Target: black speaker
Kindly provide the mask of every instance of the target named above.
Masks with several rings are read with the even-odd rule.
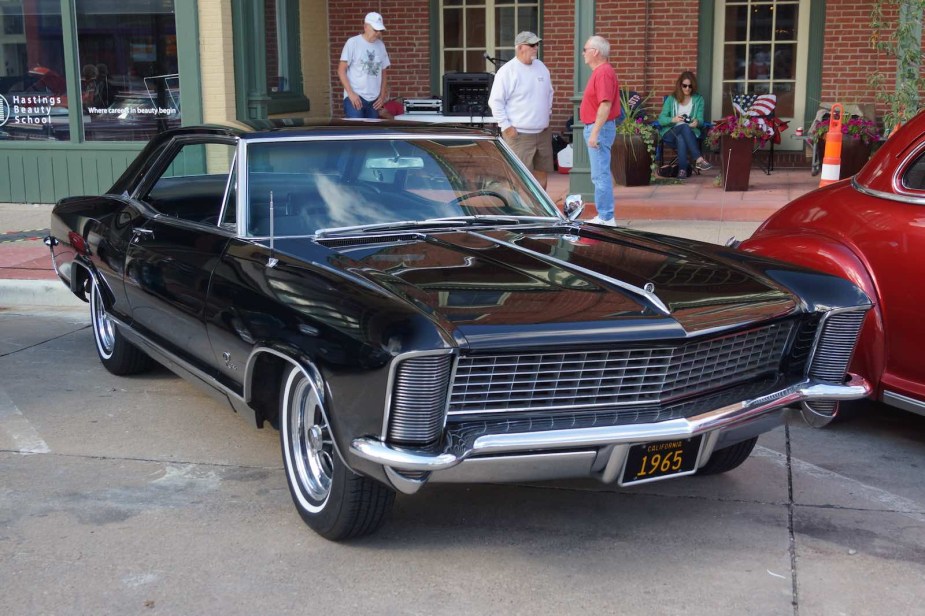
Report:
[[[448,73],[443,76],[443,115],[448,116],[473,116],[492,115],[488,105],[488,99],[493,81],[494,74],[485,72],[479,73]]]

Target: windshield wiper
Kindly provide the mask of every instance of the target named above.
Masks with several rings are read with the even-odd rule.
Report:
[[[475,215],[471,216],[446,217],[411,221],[400,221],[334,228],[320,229],[314,234],[319,237],[357,232],[364,233],[371,231],[384,231],[404,229],[415,229],[431,227],[452,227],[478,225],[521,224],[527,221],[533,222],[542,221],[547,221],[555,217],[506,216],[498,215],[486,216]]]

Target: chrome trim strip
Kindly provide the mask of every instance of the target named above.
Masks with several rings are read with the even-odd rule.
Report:
[[[862,185],[857,182],[856,176],[852,176],[851,184],[853,188],[862,193],[873,197],[893,201],[907,203],[915,205],[925,205],[925,197],[917,197],[875,190]]]
[[[862,376],[850,375],[848,384],[839,385],[807,379],[783,389],[755,399],[731,404],[691,418],[671,420],[660,423],[559,430],[539,432],[487,435],[477,438],[470,449],[459,455],[448,452],[430,453],[395,448],[379,440],[367,437],[354,439],[350,448],[352,453],[372,462],[406,471],[435,471],[451,468],[471,456],[560,449],[573,449],[686,438],[732,427],[779,408],[813,400],[847,400],[867,397],[872,387]]]
[[[600,274],[594,271],[524,247],[473,231],[469,231],[471,235],[533,256],[544,262],[555,265],[567,270],[579,272],[593,279],[614,285],[646,299],[665,315],[669,315],[670,311],[658,296],[641,288],[621,280]]]
[[[110,314],[110,318],[127,331],[130,336],[140,341],[162,356],[198,378],[205,384],[228,396],[229,398],[233,398],[245,405],[249,406],[241,395],[229,388],[213,377],[209,375],[197,367],[164,348],[136,330],[117,317]]]
[[[234,153],[229,170],[229,173],[222,199],[222,204],[220,208],[217,221],[215,226],[221,228],[221,224],[224,217],[229,206],[229,198],[232,188],[232,180],[235,180],[233,185],[237,186],[237,163],[239,147],[235,143]],[[235,212],[237,216],[237,204],[235,203],[230,205],[235,208]]]
[[[882,400],[884,403],[902,410],[925,416],[925,402],[920,401],[907,396],[886,390],[883,393]]]
[[[288,142],[337,141],[351,141],[394,140],[398,138],[405,140],[420,140],[424,141],[436,139],[443,141],[449,141],[496,140],[495,136],[488,133],[480,133],[475,129],[466,129],[473,130],[472,134],[466,134],[442,133],[438,130],[430,132],[421,130],[402,130],[419,128],[427,124],[421,124],[413,127],[393,126],[386,128],[391,132],[380,132],[380,128],[367,132],[358,131],[345,135],[320,134],[300,135],[288,135],[282,139],[278,134],[268,137],[251,137],[245,136],[241,141],[250,144],[271,142],[272,143]],[[456,129],[464,128],[456,125]]]

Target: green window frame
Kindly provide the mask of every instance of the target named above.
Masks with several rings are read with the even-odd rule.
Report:
[[[270,115],[310,111],[310,100],[304,95],[301,61],[299,1],[295,0],[274,0],[278,11],[270,20],[278,25],[274,37],[278,43],[278,59],[286,64],[282,69],[288,81],[288,92],[274,92],[268,87],[267,62],[267,49],[271,42],[267,36],[266,0],[233,0],[232,7],[234,50],[236,106],[238,119],[265,119]]]
[[[542,0],[436,0],[437,12],[432,14],[437,16],[438,47],[437,64],[440,73],[456,70],[463,72],[493,72],[494,68],[482,54],[487,54],[500,60],[511,60],[514,56],[514,38],[518,32],[526,30],[532,31],[542,38]]]

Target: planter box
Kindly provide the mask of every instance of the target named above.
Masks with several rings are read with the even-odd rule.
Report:
[[[720,145],[723,185],[724,191],[748,191],[750,173],[753,157],[754,139],[732,139],[723,135]]]
[[[645,186],[650,184],[651,178],[651,166],[652,160],[645,143],[640,135],[633,135],[617,134],[612,148],[611,165],[611,171],[617,184],[625,186]]]

